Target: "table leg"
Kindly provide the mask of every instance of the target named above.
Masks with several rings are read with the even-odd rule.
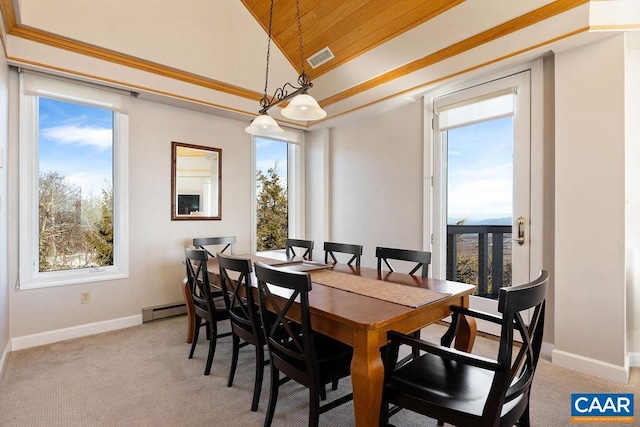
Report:
[[[187,277],[183,281],[183,293],[186,301],[187,319],[188,326],[187,333],[187,343],[192,343],[194,334],[194,316],[193,303],[189,287]]]
[[[354,352],[351,365],[351,371],[356,427],[370,427],[379,425],[379,410],[381,405],[384,374],[384,368],[378,344],[378,332],[357,330],[354,337]]]
[[[459,320],[459,324],[458,329],[456,334],[455,343],[454,347],[458,350],[467,352],[471,352],[473,348],[474,343],[476,335],[477,329],[476,319],[472,317],[462,315]]]

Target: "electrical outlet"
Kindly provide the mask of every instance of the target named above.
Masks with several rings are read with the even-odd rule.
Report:
[[[81,293],[80,300],[81,304],[85,304],[90,303],[90,292],[88,291],[82,291]]]

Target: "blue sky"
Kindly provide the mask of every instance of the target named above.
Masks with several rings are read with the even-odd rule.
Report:
[[[40,171],[56,170],[66,175],[69,181],[81,187],[84,195],[92,191],[95,196],[100,196],[102,188],[106,180],[110,184],[112,180],[112,161],[113,157],[112,144],[113,111],[77,104],[40,97],[39,102],[39,164]]]
[[[278,175],[282,177],[283,181],[286,182],[287,174],[287,143],[285,142],[256,137],[256,169],[265,172],[277,162],[278,162]]]
[[[512,216],[513,171],[513,117],[506,117],[452,129],[448,131],[448,167],[449,171],[448,184],[448,218],[486,219]]]

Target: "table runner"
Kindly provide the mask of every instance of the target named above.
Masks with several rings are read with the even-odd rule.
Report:
[[[342,273],[329,270],[311,271],[311,278],[313,282],[354,293],[379,299],[398,304],[416,308],[444,298],[450,295],[423,288],[410,286],[384,281],[365,278],[360,276]]]

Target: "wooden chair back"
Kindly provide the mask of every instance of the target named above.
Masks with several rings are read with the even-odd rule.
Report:
[[[218,253],[217,258],[220,270],[220,277],[222,292],[229,315],[232,331],[242,339],[254,345],[264,345],[264,340],[261,325],[254,294],[251,290],[251,276],[253,269],[250,259],[235,258],[226,256],[222,253]],[[231,279],[228,272],[235,272],[237,277]]]
[[[334,253],[342,253],[352,255],[352,256],[347,263],[347,265],[351,265],[355,260],[355,264],[358,268],[361,263],[361,258],[363,251],[363,246],[361,245],[330,242],[325,242],[324,245],[325,256],[324,259],[326,265],[330,256],[334,263],[339,263]]]
[[[294,239],[288,238],[285,242],[285,251],[287,259],[299,256],[296,252],[294,248],[301,248],[305,250],[300,257],[307,260],[312,260],[312,255],[314,246],[314,242],[312,240]]]
[[[184,248],[185,255],[187,278],[195,312],[199,317],[208,321],[215,321],[215,314],[216,310],[213,300],[213,296],[209,282],[207,267],[208,256],[206,250],[198,249]]]
[[[272,365],[287,376],[304,385],[311,387],[318,383],[318,364],[310,319],[308,294],[312,287],[310,277],[307,273],[279,270],[258,262],[255,265],[255,272],[258,282],[260,312],[268,347],[270,352]],[[285,301],[275,297],[271,290],[272,285],[291,291]],[[289,320],[293,317],[301,319],[299,323]],[[270,311],[275,314],[273,316],[265,315]]]
[[[416,266],[408,273],[412,275],[421,269],[421,277],[427,277],[428,275],[429,265],[431,261],[431,252],[381,247],[376,247],[377,269],[381,271],[383,270],[383,262],[391,272],[395,271],[389,260],[394,260],[416,262]]]
[[[209,257],[215,258],[215,252],[220,252],[224,253],[229,248],[230,254],[234,254],[234,246],[236,243],[236,236],[225,236],[223,237],[216,237],[194,238],[193,241],[193,246],[199,249],[202,249],[206,251]],[[210,246],[219,246],[221,245],[225,245],[222,250],[218,251],[210,251],[205,247]]]

